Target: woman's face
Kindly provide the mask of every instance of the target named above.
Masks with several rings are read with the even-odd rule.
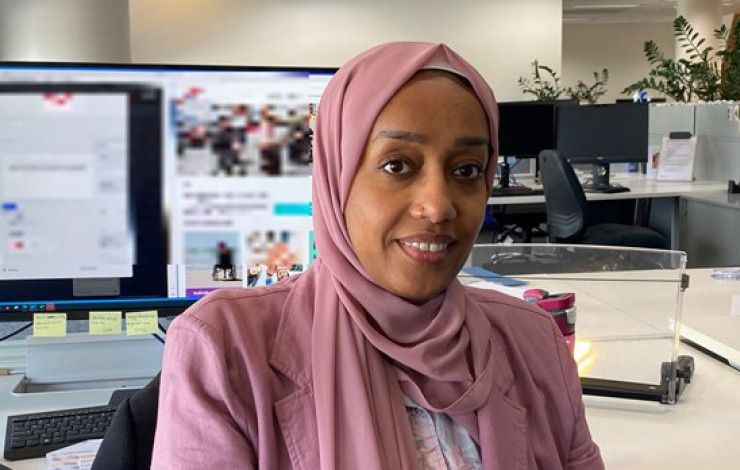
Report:
[[[445,72],[421,71],[400,89],[381,111],[368,138],[363,157],[351,186],[345,209],[345,221],[353,248],[361,263],[374,282],[388,291],[413,301],[424,301],[442,292],[464,264],[482,223],[487,199],[486,183],[484,175],[488,159],[489,140],[486,114],[475,94],[455,77]]]

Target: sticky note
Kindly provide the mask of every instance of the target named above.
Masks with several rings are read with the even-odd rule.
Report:
[[[143,311],[141,312],[128,312],[126,315],[126,331],[127,335],[146,335],[156,333],[159,331],[158,322],[158,315],[157,311]]]
[[[122,333],[122,313],[119,311],[91,311],[89,314],[89,335],[118,335]]]
[[[62,337],[66,336],[66,327],[67,317],[66,313],[36,313],[33,317],[33,337]]]

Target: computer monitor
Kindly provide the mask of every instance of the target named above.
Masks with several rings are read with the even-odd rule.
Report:
[[[334,68],[228,67],[34,63],[0,63],[0,320],[30,319],[32,313],[51,310],[67,312],[71,318],[85,318],[89,310],[157,310],[162,314],[177,313],[215,288],[246,287],[277,282],[276,269],[288,274],[305,269],[315,256],[311,223],[310,161],[311,117]]]
[[[505,102],[499,103],[499,155],[510,157],[527,158],[536,158],[542,150],[555,148],[556,122],[556,103],[530,102]]]
[[[609,189],[609,163],[647,162],[649,106],[644,104],[609,104],[602,105],[566,106],[557,108],[557,150],[572,163],[594,163],[594,189]]]
[[[498,128],[499,146],[498,154],[505,158],[499,169],[499,188],[505,190],[509,185],[509,175],[517,172],[510,165],[510,156],[516,159],[517,164],[524,160],[518,159],[532,159],[528,169],[523,170],[524,174],[533,172],[536,176],[538,167],[537,157],[542,150],[556,148],[556,108],[560,106],[577,105],[577,100],[566,100],[499,102],[499,124]]]

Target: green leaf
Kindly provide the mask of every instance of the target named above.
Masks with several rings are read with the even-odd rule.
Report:
[[[559,78],[553,69],[544,65],[540,65],[539,61],[535,59],[530,65],[532,66],[532,76],[531,80],[524,77],[519,78],[518,83],[523,93],[533,95],[538,100],[548,100],[557,99],[563,93],[563,89],[559,85]]]

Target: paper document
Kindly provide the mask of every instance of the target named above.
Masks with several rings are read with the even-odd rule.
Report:
[[[88,470],[91,468],[101,443],[103,439],[94,439],[85,441],[51,452],[46,455],[46,470]]]
[[[664,138],[662,148],[659,157],[657,180],[680,181],[692,181],[693,179],[695,156],[697,140],[695,136],[688,139],[674,139]]]

